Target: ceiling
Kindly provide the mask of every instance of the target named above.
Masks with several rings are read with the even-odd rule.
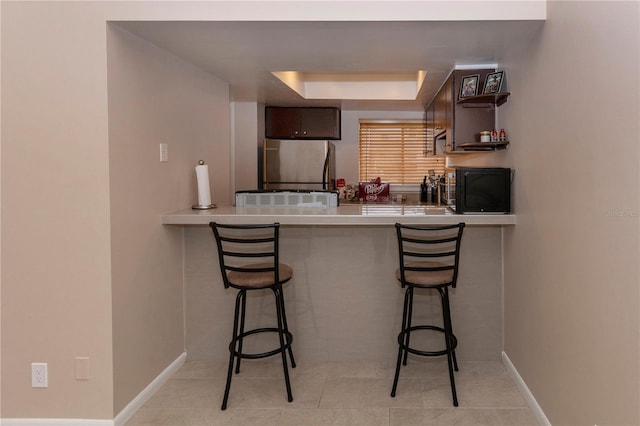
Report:
[[[120,21],[116,25],[206,70],[229,84],[232,101],[254,101],[268,105],[285,106],[337,106],[347,110],[423,110],[453,68],[500,64],[504,56],[527,47],[541,29],[544,21],[534,20],[506,21],[392,22],[298,22],[160,21]],[[271,73],[279,71],[292,71],[312,73],[351,73],[358,74],[413,73],[425,69],[427,74],[415,100],[349,100],[335,99],[313,100],[303,98]]]

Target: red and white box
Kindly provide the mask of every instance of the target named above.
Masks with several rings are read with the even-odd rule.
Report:
[[[336,180],[336,188],[339,194],[339,199],[345,199],[346,197],[346,186],[345,179],[340,178]]]
[[[379,178],[368,182],[359,182],[358,197],[361,202],[366,203],[389,203],[390,199],[390,186],[389,182],[381,182]]]

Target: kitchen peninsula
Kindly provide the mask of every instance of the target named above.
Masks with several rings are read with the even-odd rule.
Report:
[[[500,360],[503,334],[502,313],[502,228],[516,224],[516,215],[460,215],[440,206],[401,204],[345,204],[332,208],[294,207],[245,207],[223,206],[209,210],[185,209],[163,215],[162,222],[165,226],[183,226],[185,242],[184,263],[186,324],[186,350],[190,359],[225,360],[228,356],[226,344],[232,324],[233,297],[222,286],[213,236],[207,224],[212,221],[238,224],[280,222],[280,258],[293,267],[294,275],[285,292],[290,328],[294,336],[293,348],[298,362],[345,360],[393,362],[397,353],[397,335],[400,325],[403,293],[394,275],[398,260],[394,223],[427,224],[448,224],[463,221],[468,224],[463,236],[458,287],[451,292],[452,314],[459,342],[457,353],[460,360]],[[433,318],[440,322],[439,301],[429,296],[416,297],[416,321]],[[271,322],[272,307],[259,305],[267,299],[250,298],[249,321],[252,325]],[[250,342],[263,348],[265,342]]]
[[[166,225],[205,225],[212,221],[241,224],[260,222],[279,222],[283,225],[342,225],[355,226],[392,225],[397,222],[401,222],[405,224],[449,224],[464,222],[470,225],[514,225],[516,221],[516,216],[512,214],[471,214],[459,215],[442,206],[432,205],[406,204],[346,204],[331,208],[295,207],[245,207],[223,206],[214,209],[204,210],[185,209],[163,215],[162,221]]]

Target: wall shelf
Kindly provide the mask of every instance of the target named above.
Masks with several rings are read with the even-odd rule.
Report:
[[[487,94],[483,94],[472,96],[467,97],[459,99],[456,103],[466,108],[484,108],[488,106],[500,106],[506,102],[510,94],[509,92],[499,92],[501,93]]]
[[[470,155],[475,153],[492,152],[506,148],[510,142],[479,143],[477,137],[478,132],[483,129],[495,129],[496,123],[497,107],[507,102],[510,92],[504,91],[496,93],[474,95],[458,99],[461,89],[462,80],[469,75],[468,70],[453,70],[425,110],[425,119],[427,130],[434,137],[425,142],[426,150],[431,150],[434,156],[466,155]],[[495,69],[487,68],[475,70],[479,77],[479,81],[485,80],[489,74],[495,73]]]
[[[498,142],[470,142],[457,145],[457,148],[466,151],[494,151],[504,149],[508,147],[510,141],[500,141]]]

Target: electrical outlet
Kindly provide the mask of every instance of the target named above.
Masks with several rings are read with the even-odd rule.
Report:
[[[32,375],[31,379],[33,388],[44,388],[48,387],[47,363],[32,363],[31,368]]]

